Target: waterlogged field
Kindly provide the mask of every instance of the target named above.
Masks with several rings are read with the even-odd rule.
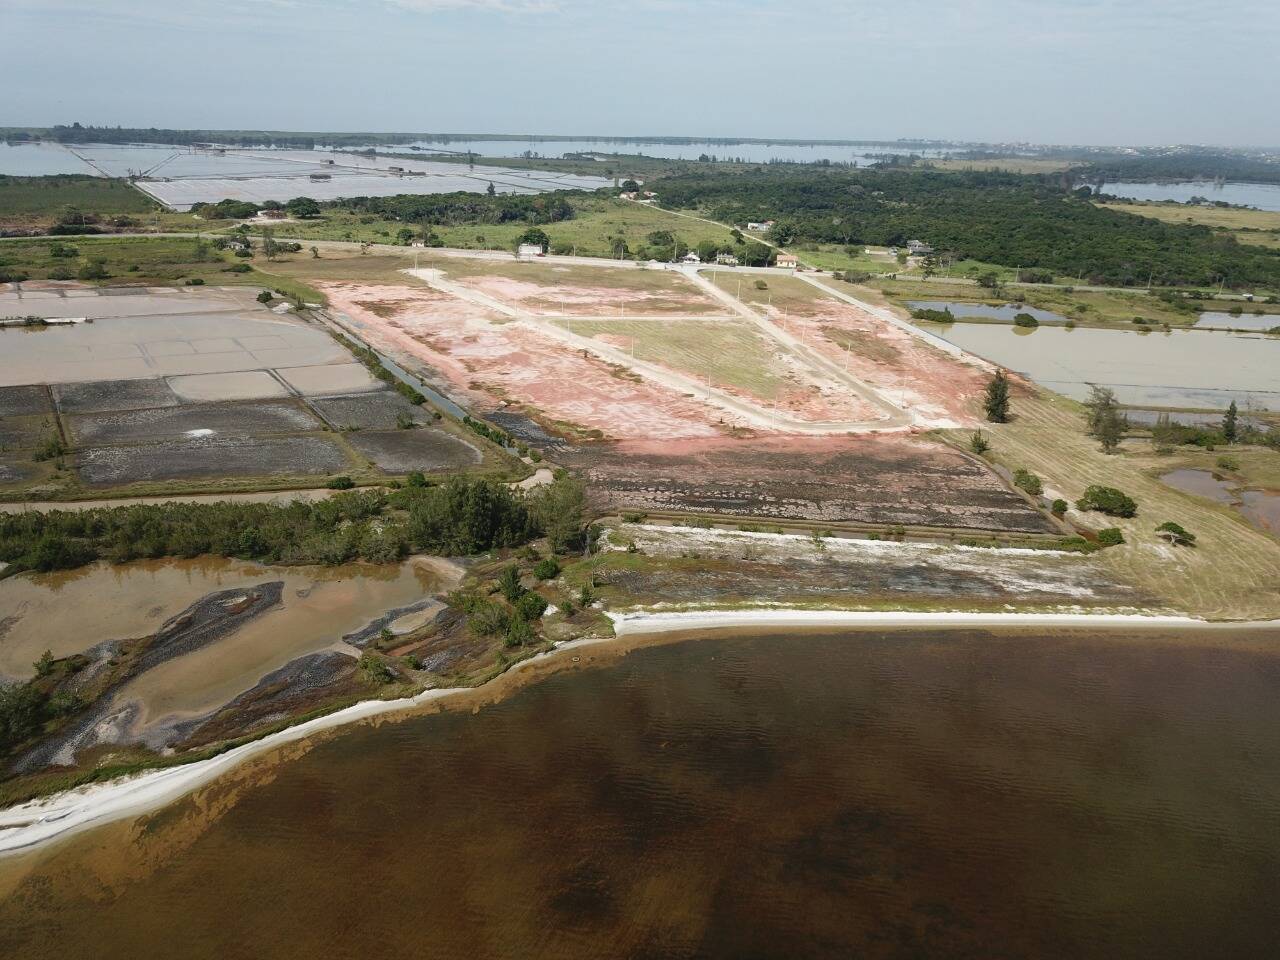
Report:
[[[269,755],[156,814],[102,829],[48,851],[0,862],[0,947],[10,956],[131,958],[162,953],[226,957],[249,943],[257,957],[349,958],[352,942],[377,942],[380,957],[490,958],[534,953],[559,960],[659,953],[665,957],[1148,957],[1267,956],[1280,933],[1276,875],[1280,859],[1280,652],[1274,636],[1245,633],[881,631],[834,635],[721,636],[640,648],[583,647],[575,667],[510,695],[479,694],[442,714],[348,730]],[[351,878],[395,897],[352,897]]]

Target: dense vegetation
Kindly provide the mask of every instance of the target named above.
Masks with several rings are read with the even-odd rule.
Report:
[[[564,544],[572,540],[563,531],[581,528],[582,488],[572,479],[561,480],[525,496],[489,479],[453,478],[441,486],[429,487],[420,482],[395,491],[353,491],[311,504],[218,503],[137,505],[79,511],[0,515],[0,559],[12,565],[7,572],[75,568],[99,559],[115,562],[171,556],[216,555],[270,563],[342,563],[358,559],[390,563],[413,551],[458,556],[522,544],[546,531]]]
[[[447,194],[349,198],[327,203],[324,207],[378,216],[384,219],[441,226],[477,224],[527,223],[533,225],[547,224],[572,219],[575,212],[564,191],[535,195],[495,195],[460,192]]]
[[[948,172],[881,169],[824,172],[813,168],[790,170],[760,168],[744,174],[728,175],[711,172],[663,179],[660,186],[661,203],[668,208],[699,208],[715,219],[740,225],[750,221],[777,220],[770,239],[783,244],[799,241],[898,246],[917,238],[949,257],[1034,269],[1111,285],[1252,285],[1280,287],[1280,251],[1241,245],[1202,226],[1170,224],[1102,208],[1069,190],[1061,176],[1024,176],[999,172]]]
[[[1195,150],[1164,154],[1132,155],[1119,155],[1091,162],[1072,171],[1082,182],[1101,183],[1111,180],[1128,181],[1222,179],[1263,183],[1280,183],[1280,163],[1253,158],[1236,153],[1206,150]]]

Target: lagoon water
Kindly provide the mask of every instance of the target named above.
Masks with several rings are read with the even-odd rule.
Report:
[[[382,151],[402,152],[416,147],[425,155],[435,152],[448,153],[471,153],[492,157],[520,157],[528,153],[542,157],[559,158],[568,153],[643,155],[658,158],[694,160],[704,154],[723,160],[738,159],[753,163],[765,163],[775,160],[791,162],[815,162],[823,160],[867,166],[885,155],[944,157],[951,151],[943,149],[911,147],[893,143],[845,145],[797,143],[678,143],[610,140],[606,139],[559,141],[530,139],[526,140],[485,140],[421,141],[377,148]]]
[[[997,319],[1012,322],[1019,313],[1028,313],[1040,322],[1065,323],[1068,318],[1056,312],[1023,304],[1009,304],[997,305],[949,300],[909,300],[906,304],[913,309],[948,310],[958,319],[969,317],[979,317]]]
[[[1280,938],[1280,637],[1275,632],[993,634],[934,630],[676,640],[619,655],[586,647],[581,666],[535,683],[499,702],[347,731],[258,762],[155,815],[99,829],[46,852],[0,863],[0,955],[19,957],[317,958],[877,957],[1263,957]]]
[[[1105,184],[1098,188],[1101,193],[1119,197],[1148,201],[1173,201],[1185,203],[1196,197],[1203,197],[1211,201],[1228,203],[1234,205],[1257,207],[1262,210],[1280,211],[1280,184],[1266,184],[1243,182],[1184,181],[1180,182],[1117,182]]]
[[[1024,375],[1053,390],[1079,400],[1087,397],[1091,383],[1111,387],[1122,404],[1178,408],[1225,409],[1233,398],[1243,409],[1280,410],[1280,339],[1262,335],[1196,331],[1142,333],[1113,329],[1049,327],[1027,330],[1005,325],[977,323],[934,324],[921,322],[921,327],[967,350]]]

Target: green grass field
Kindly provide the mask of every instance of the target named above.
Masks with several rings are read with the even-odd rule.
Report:
[[[69,207],[105,218],[123,215],[138,217],[159,210],[159,205],[125,181],[86,176],[18,177],[0,176],[0,225],[26,225],[51,222]]]
[[[731,387],[768,402],[778,396],[784,385],[781,369],[772,362],[774,347],[746,323],[737,321],[645,320],[607,321],[575,319],[561,324],[577,334],[599,338],[609,334],[609,342],[634,355],[637,359],[657,363],[701,380],[709,377],[712,386]]]
[[[667,230],[691,247],[705,239],[728,245],[732,240],[729,229],[647,206],[602,197],[585,196],[573,198],[576,218],[542,226],[554,246],[585,256],[612,257],[615,240],[620,238],[633,248],[644,245],[649,232]],[[320,239],[393,244],[404,223],[328,208],[320,218],[280,225],[276,230],[278,237],[301,240]],[[529,224],[509,224],[437,225],[432,228],[446,246],[463,249],[511,250]]]

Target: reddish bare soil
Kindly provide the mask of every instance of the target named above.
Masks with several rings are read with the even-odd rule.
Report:
[[[623,375],[601,360],[565,349],[563,344],[506,320],[479,306],[419,287],[372,286],[352,283],[329,283],[321,285],[334,306],[357,321],[372,344],[390,352],[406,353],[431,366],[459,393],[482,410],[493,409],[506,399],[536,410],[550,423],[574,424],[612,438],[706,438],[720,435],[720,413],[664,387]]]
[[[529,311],[555,316],[571,315],[589,317],[618,315],[622,313],[703,314],[724,312],[717,303],[705,296],[693,285],[674,275],[663,275],[674,288],[669,291],[657,289],[650,291],[607,286],[552,285],[499,276],[482,276],[459,278],[457,282],[500,301],[517,305]]]
[[[844,364],[847,350],[847,369],[899,405],[915,411],[939,427],[976,427],[981,398],[989,374],[933,347],[925,341],[854,306],[835,300],[822,299],[792,307],[786,321],[788,329],[830,358]]]

